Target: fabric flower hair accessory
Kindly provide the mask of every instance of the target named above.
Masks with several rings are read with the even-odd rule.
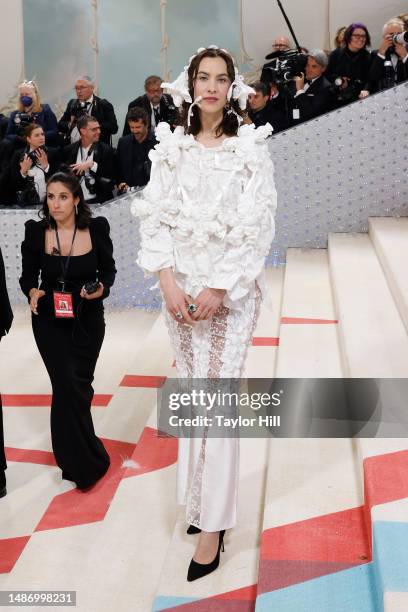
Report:
[[[175,106],[180,107],[184,101],[192,105],[193,102],[190,95],[188,85],[188,71],[192,61],[200,52],[207,50],[201,46],[194,55],[189,58],[189,62],[174,82],[163,82],[162,87],[168,93],[172,95]],[[228,102],[232,98],[238,101],[240,107],[243,111],[246,107],[248,95],[255,92],[252,88],[245,84],[243,77],[239,73],[233,58],[235,73],[235,79],[229,89],[227,96]],[[219,49],[231,57],[228,51],[215,45],[209,45],[208,49]]]

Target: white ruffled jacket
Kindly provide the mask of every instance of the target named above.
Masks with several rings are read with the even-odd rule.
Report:
[[[136,263],[148,273],[154,273],[163,268],[173,267],[176,281],[183,290],[194,298],[205,287],[226,289],[224,305],[231,308],[239,308],[243,298],[255,295],[255,280],[265,293],[264,264],[274,236],[274,217],[277,201],[274,179],[274,169],[265,139],[273,131],[269,124],[256,128],[252,125],[241,126],[237,136],[225,139],[218,148],[206,148],[191,135],[185,135],[182,127],[177,127],[173,133],[167,123],[160,123],[155,131],[159,143],[149,154],[152,164],[150,183],[132,202],[132,213],[140,218],[141,246]]]

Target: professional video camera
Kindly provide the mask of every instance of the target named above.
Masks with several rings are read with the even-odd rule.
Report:
[[[271,82],[278,85],[282,85],[292,80],[297,76],[301,76],[302,72],[304,74],[305,69],[308,57],[307,55],[297,50],[289,50],[284,52],[279,53],[275,60],[274,65],[268,67],[271,76],[270,77]]]

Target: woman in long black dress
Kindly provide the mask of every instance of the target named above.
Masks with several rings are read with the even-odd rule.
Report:
[[[105,328],[103,301],[113,284],[116,272],[108,221],[103,217],[92,218],[90,209],[85,203],[78,179],[71,174],[57,173],[50,178],[47,185],[47,197],[43,207],[41,221],[28,221],[22,246],[22,261],[23,267],[20,285],[30,304],[34,337],[51,381],[53,393],[51,411],[51,432],[54,455],[64,478],[74,481],[79,489],[85,489],[96,483],[107,471],[110,463],[109,456],[100,440],[95,434],[91,413],[91,403],[94,392],[92,386],[95,367],[104,338]],[[38,286],[39,274],[42,280]]]
[[[12,324],[13,316],[8,296],[6,282],[4,264],[1,249],[0,250],[0,340],[9,330]],[[6,482],[5,471],[7,467],[4,446],[3,423],[1,396],[0,394],[0,498],[6,496]]]

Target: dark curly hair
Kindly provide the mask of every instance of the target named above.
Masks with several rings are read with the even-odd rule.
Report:
[[[231,56],[223,50],[216,48],[206,48],[194,57],[188,69],[188,86],[191,99],[194,100],[194,82],[197,76],[201,60],[207,57],[214,58],[221,57],[226,63],[227,69],[227,73],[231,83],[235,80],[235,70],[233,60]],[[192,111],[190,128],[187,121],[190,104],[186,102],[183,102],[181,113],[180,123],[184,128],[186,134],[197,135],[201,129],[201,125],[199,109],[195,106]],[[216,130],[216,137],[223,135],[230,136],[234,136],[238,133],[239,124],[238,117],[232,113],[227,113],[228,109],[224,109],[223,119],[221,121]],[[230,107],[242,118],[243,114],[239,106],[238,101],[231,98]]]
[[[92,213],[90,208],[85,202],[81,185],[79,180],[75,174],[67,171],[58,171],[49,178],[47,182],[47,189],[50,184],[60,182],[65,186],[74,198],[80,198],[77,207],[78,213],[76,219],[76,225],[78,229],[85,229],[89,227],[91,221]],[[43,204],[39,212],[40,217],[43,219],[47,227],[55,228],[56,224],[54,218],[50,215],[46,197]]]

